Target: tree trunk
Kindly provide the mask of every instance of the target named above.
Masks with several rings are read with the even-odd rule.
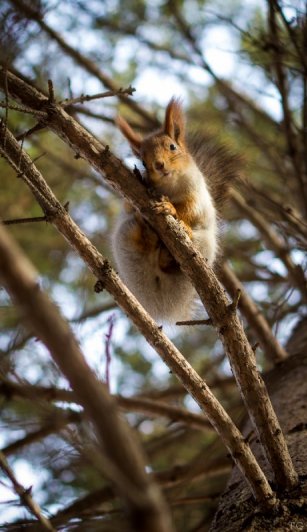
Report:
[[[275,512],[265,515],[256,504],[238,469],[234,468],[226,490],[221,498],[220,503],[211,528],[211,532],[243,531],[302,531],[307,530],[307,318],[304,318],[295,329],[289,341],[287,346],[290,357],[267,374],[265,379],[271,399],[287,441],[292,459],[300,480],[300,488],[290,493],[283,492],[279,494],[281,502]],[[243,433],[251,445],[252,450],[274,489],[273,476],[254,431],[249,421],[245,425]]]

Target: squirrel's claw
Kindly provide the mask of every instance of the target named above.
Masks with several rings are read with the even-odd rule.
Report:
[[[154,208],[153,206],[154,210],[157,214],[162,214],[176,216],[177,213],[175,208],[171,202],[165,198],[163,198],[159,201],[155,203]]]

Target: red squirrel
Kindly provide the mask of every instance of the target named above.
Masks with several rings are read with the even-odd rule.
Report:
[[[164,198],[160,204],[162,210],[176,217],[183,225],[187,233],[209,264],[213,265],[218,249],[218,212],[227,194],[231,181],[237,176],[239,169],[238,162],[239,158],[229,153],[227,149],[213,143],[211,138],[197,136],[187,141],[185,129],[185,118],[180,100],[172,98],[166,108],[164,123],[162,128],[143,139],[139,134],[134,132],[125,119],[119,116],[116,121],[119,128],[128,141],[134,154],[142,161],[145,168],[145,184]],[[112,237],[113,251],[119,273],[128,287],[154,319],[170,323],[191,318],[196,294],[195,290],[159,237],[142,216],[127,203],[124,211],[120,216]]]

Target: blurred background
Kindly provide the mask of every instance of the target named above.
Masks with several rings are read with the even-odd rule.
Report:
[[[144,134],[155,129],[163,118],[165,106],[173,95],[183,98],[189,129],[209,132],[244,158],[244,180],[231,196],[221,221],[221,255],[217,262],[217,273],[226,261],[282,344],[289,338],[292,328],[306,310],[307,289],[304,274],[306,268],[307,206],[307,100],[306,7],[303,1],[282,2],[255,0],[174,0],[164,1],[128,0],[2,1],[0,7],[0,63],[45,92],[51,78],[57,101],[134,87],[133,97],[113,96],[69,104],[67,111],[131,167],[138,163],[132,156],[128,145],[113,124],[118,111]],[[174,407],[199,413],[198,407],[105,291],[95,295],[93,275],[50,224],[43,223],[12,224],[8,228],[38,269],[41,283],[70,322],[87,360],[103,382],[108,371],[111,393],[138,399],[135,404],[119,404],[143,441],[149,470],[156,473],[169,501],[178,531],[207,530],[232,466],[224,447],[210,427],[199,427],[195,420],[176,417]],[[0,289],[0,375],[1,425],[0,444],[21,482],[32,487],[33,495],[48,514],[57,516],[58,529],[103,530],[122,530],[118,501],[96,466],[90,451],[92,435],[80,408],[64,391],[68,387],[43,346],[22,325],[5,291]],[[24,137],[23,144],[62,205],[69,201],[70,214],[101,252],[111,260],[110,233],[122,206],[120,199],[104,184],[103,179],[52,132],[36,128],[36,118],[19,110],[2,108],[0,113],[16,136]],[[211,328],[199,326],[183,330],[175,326],[165,330],[194,367],[204,377],[237,424],[245,414],[220,342]],[[6,221],[43,215],[30,192],[4,160],[0,158],[0,219]],[[10,530],[31,518],[3,478],[0,485],[0,524]],[[255,352],[260,370],[270,369],[277,361],[260,345]],[[255,329],[242,308],[242,318],[252,345],[259,341]],[[97,514],[106,516],[102,524],[94,521]],[[91,492],[92,498],[83,500]]]

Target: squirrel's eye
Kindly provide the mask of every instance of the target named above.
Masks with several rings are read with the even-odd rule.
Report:
[[[177,149],[176,145],[172,144],[170,146],[170,150],[173,151],[175,151]]]
[[[142,163],[145,169],[147,168],[146,164],[144,160],[142,160]]]

